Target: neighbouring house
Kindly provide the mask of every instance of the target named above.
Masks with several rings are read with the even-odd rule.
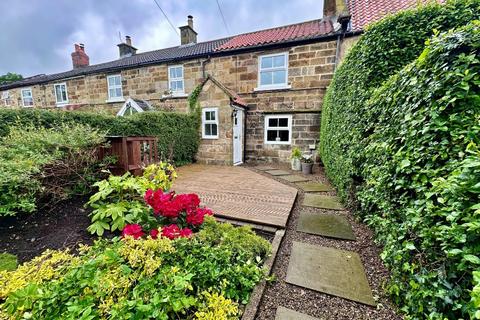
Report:
[[[35,107],[90,111],[105,109],[121,116],[152,109],[179,112],[189,112],[188,96],[201,85],[197,103],[201,108],[201,141],[197,157],[200,162],[216,164],[240,164],[247,161],[287,162],[294,145],[306,152],[316,148],[319,135],[321,106],[326,89],[332,79],[335,67],[348,49],[361,33],[366,24],[377,20],[389,13],[418,5],[418,0],[351,0],[346,3],[341,0],[325,0],[323,18],[204,42],[198,42],[192,16],[188,16],[187,25],[180,27],[180,46],[142,53],[138,53],[129,36],[119,45],[119,59],[91,66],[84,44],[75,44],[72,56],[73,69],[63,73],[33,76],[14,83],[0,85],[1,106],[12,108],[30,108]]]

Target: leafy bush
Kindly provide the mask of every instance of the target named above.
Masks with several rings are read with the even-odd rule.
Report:
[[[238,319],[238,304],[247,302],[254,286],[265,276],[261,266],[266,256],[257,256],[251,260],[252,255],[247,246],[240,246],[247,238],[258,247],[270,248],[267,241],[257,236],[253,239],[249,230],[243,228],[238,231],[236,229],[226,230],[224,235],[233,240],[228,243],[221,242],[214,245],[197,236],[172,240],[163,237],[156,239],[149,238],[136,240],[131,237],[109,240],[100,240],[91,247],[83,247],[80,254],[74,262],[65,261],[60,264],[52,263],[58,267],[47,278],[34,278],[13,288],[8,280],[0,283],[0,292],[6,292],[5,288],[11,288],[4,296],[0,311],[4,313],[4,318],[19,319],[27,318],[36,319],[98,319],[102,318],[119,319],[224,319]],[[213,228],[203,231],[205,238],[211,239],[215,237],[215,226],[221,226],[210,219],[206,219]],[[19,270],[6,273],[5,279],[25,279],[24,272]],[[52,265],[45,255],[43,262]],[[234,230],[237,234],[232,237],[228,235]],[[242,252],[231,248],[242,248]]]
[[[20,110],[0,110],[0,136],[7,135],[11,126],[29,126],[53,128],[66,124],[84,124],[103,131],[109,135],[118,136],[158,136],[158,151],[161,158],[174,161],[176,165],[180,165],[192,162],[197,152],[199,141],[198,129],[199,125],[199,119],[197,114],[185,114],[170,112],[151,112],[139,113],[126,117],[117,117],[108,115],[82,112],[72,112],[26,109]]]
[[[372,127],[370,136],[365,138],[363,151],[359,155],[363,160],[360,173],[365,182],[357,188],[364,220],[375,230],[378,240],[384,247],[382,257],[391,271],[392,280],[389,289],[410,319],[464,319],[471,315],[478,314],[478,302],[473,289],[474,273],[480,269],[480,200],[480,23],[476,22],[455,31],[434,37],[417,60],[400,71],[375,92],[364,108],[375,113],[376,124]]]
[[[134,176],[129,173],[119,176],[110,175],[108,179],[100,181],[94,184],[94,187],[98,187],[98,191],[90,197],[88,204],[94,209],[90,214],[92,224],[88,227],[88,231],[92,233],[101,236],[106,230],[111,231],[122,230],[127,223],[134,223],[147,222],[149,215],[148,208],[144,200],[144,195],[147,190],[169,190],[173,182],[176,177],[176,173],[172,165],[163,162],[158,164],[153,164],[146,167],[142,176]]]
[[[321,158],[327,174],[337,188],[342,198],[354,197],[355,186],[363,183],[364,179],[361,173],[363,150],[365,146],[363,140],[370,135],[381,108],[370,105],[367,109],[366,105],[374,90],[386,80],[416,58],[422,51],[428,38],[433,35],[435,30],[444,31],[457,27],[463,26],[473,20],[480,19],[480,0],[456,0],[443,5],[431,4],[416,10],[408,10],[387,18],[369,27],[349,53],[337,70],[325,96],[322,112],[320,147]]]
[[[64,199],[73,194],[84,193],[94,180],[98,179],[101,166],[96,156],[96,148],[103,143],[104,139],[101,133],[87,126],[77,125],[69,125],[51,129],[27,127],[12,127],[7,136],[0,138],[0,191],[0,216],[14,215],[18,212],[31,212],[35,210],[39,200],[50,202]]]

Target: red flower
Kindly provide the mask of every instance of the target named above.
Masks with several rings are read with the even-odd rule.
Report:
[[[180,231],[180,237],[189,238],[191,237],[193,233],[191,229],[187,228],[185,228]]]
[[[122,231],[122,235],[123,237],[127,236],[131,236],[135,239],[137,239],[143,236],[145,234],[144,233],[141,226],[138,224],[127,224]]]
[[[200,200],[197,194],[180,194],[175,197],[174,201],[177,202],[181,210],[192,210],[198,207],[200,203]]]
[[[213,215],[213,213],[210,209],[206,208],[198,208],[195,210],[189,210],[187,213],[186,222],[189,224],[196,226],[203,224],[205,215]]]
[[[144,198],[147,204],[151,206],[154,211],[154,215],[162,215],[168,217],[174,217],[178,216],[179,209],[171,206],[171,201],[174,195],[173,193],[165,193],[161,190],[153,191],[148,189],[145,194]]]
[[[180,236],[180,231],[179,227],[175,224],[173,224],[166,226],[162,227],[162,236],[166,237],[172,240]]]
[[[159,230],[157,229],[152,229],[150,232],[150,237],[151,235],[152,239],[156,239],[158,238]]]

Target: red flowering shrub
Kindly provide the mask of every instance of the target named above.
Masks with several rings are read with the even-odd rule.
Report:
[[[122,235],[123,237],[127,236],[131,236],[136,239],[137,239],[143,236],[145,234],[144,233],[141,226],[138,224],[127,224],[122,231]]]
[[[197,194],[183,194],[177,195],[172,192],[167,193],[160,189],[156,191],[148,190],[144,196],[145,202],[152,208],[154,218],[144,223],[148,226],[150,236],[155,240],[160,235],[168,238],[172,240],[179,237],[191,237],[194,231],[199,229],[203,223],[205,215],[213,215],[213,211],[208,208],[200,207],[200,200]],[[144,233],[141,226],[137,224],[126,225],[122,233],[123,236],[130,235],[136,239],[142,237]],[[159,231],[158,227],[161,227],[161,231]]]

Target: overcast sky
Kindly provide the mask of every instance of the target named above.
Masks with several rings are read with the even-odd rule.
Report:
[[[134,46],[141,52],[179,45],[180,39],[152,0],[0,0],[0,75],[9,72],[21,73],[24,77],[42,73],[52,73],[66,71],[72,68],[70,55],[73,50],[73,43],[84,43],[92,64],[118,59],[119,31],[122,36],[130,35]],[[323,0],[219,0],[223,12],[231,35],[282,25],[321,18]],[[194,27],[198,34],[198,42],[229,36],[223,23],[215,0],[157,0],[175,27],[186,25],[186,16],[190,14],[194,16]]]

